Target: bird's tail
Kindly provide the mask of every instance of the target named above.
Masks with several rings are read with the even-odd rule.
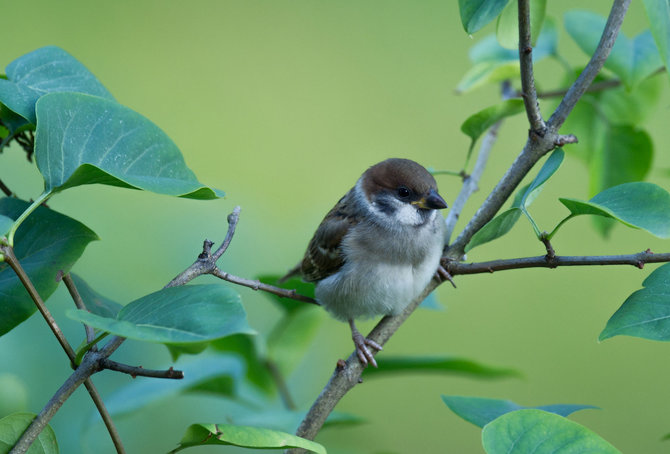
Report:
[[[301,274],[301,267],[302,263],[298,263],[296,266],[291,269],[282,277],[278,280],[278,283],[281,284],[294,277],[302,275]]]

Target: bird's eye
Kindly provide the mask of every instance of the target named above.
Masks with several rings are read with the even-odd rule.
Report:
[[[403,186],[401,186],[397,189],[397,193],[400,198],[405,198],[409,196],[411,192],[409,189]]]

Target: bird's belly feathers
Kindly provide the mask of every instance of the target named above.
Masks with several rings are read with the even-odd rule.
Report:
[[[412,300],[420,294],[432,278],[439,264],[442,248],[436,247],[427,253],[425,258],[417,267],[411,264],[385,261],[361,260],[345,263],[338,272],[319,282],[316,287],[316,299],[336,318],[343,320],[372,317],[379,315],[392,315],[400,313]]]

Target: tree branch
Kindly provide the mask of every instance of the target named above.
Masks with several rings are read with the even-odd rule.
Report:
[[[76,286],[69,273],[67,274],[62,274],[62,270],[61,272],[62,279],[67,289],[71,296],[76,307],[81,310],[87,310],[86,306],[77,289]],[[94,342],[95,337],[95,332],[93,328],[85,324],[84,323],[84,327],[86,335],[86,339],[88,343]],[[93,345],[92,349],[97,349],[97,347]]]
[[[508,259],[495,260],[484,262],[467,263],[451,262],[446,263],[445,267],[451,275],[464,275],[486,273],[492,273],[498,271],[531,268],[552,268],[570,266],[593,266],[616,265],[631,265],[641,269],[646,263],[659,263],[670,262],[670,253],[663,253],[655,254],[648,250],[637,254],[594,256],[555,256],[549,259],[548,255],[542,256]]]
[[[263,283],[257,280],[253,280],[236,276],[221,270],[217,267],[216,262],[227,249],[233,237],[239,218],[240,212],[240,208],[238,205],[227,218],[229,225],[226,236],[222,244],[215,253],[211,254],[211,248],[214,243],[209,240],[205,240],[203,244],[203,250],[194,263],[167,284],[166,288],[178,285],[182,285],[199,276],[205,274],[210,274],[232,283],[256,290],[261,290],[278,296],[312,304],[318,304],[313,298],[300,294],[294,289],[286,289]]]
[[[602,68],[613,47],[619,32],[625,15],[630,4],[630,0],[614,0],[610,13],[599,43],[589,62],[575,82],[571,86],[554,113],[547,122],[547,127],[553,132],[557,132],[560,128],[578,101],[586,91]]]
[[[477,158],[472,173],[464,177],[463,186],[457,197],[452,204],[447,215],[445,222],[446,227],[445,244],[449,244],[452,235],[459,218],[465,205],[473,193],[479,190],[478,184],[484,171],[494,144],[497,139],[497,135],[503,120],[502,119],[489,128],[481,143]],[[503,81],[501,85],[502,98],[504,100],[512,98],[515,94],[509,81]]]
[[[132,366],[125,364],[116,362],[108,359],[101,360],[101,368],[112,370],[128,374],[133,378],[140,376],[156,378],[173,379],[180,379],[184,378],[183,371],[173,369],[172,367],[166,370],[161,370],[145,369],[140,366]]]
[[[94,373],[100,370],[98,360],[101,354],[100,352],[89,352],[84,358],[82,362],[79,366],[62,385],[24,432],[19,439],[10,452],[10,454],[22,454],[28,451],[29,448],[59,409],[72,393]]]
[[[126,452],[116,426],[114,424],[110,414],[107,409],[101,396],[95,387],[90,377],[83,382],[100,415],[105,425],[116,450],[118,454],[125,454]]]
[[[50,312],[25,271],[17,259],[11,246],[0,244],[0,253],[2,253],[4,260],[14,271],[34,302],[37,308],[45,320],[70,360],[73,365],[75,358],[75,353],[70,345]]]
[[[14,195],[12,191],[0,180],[0,189],[6,196],[11,197]],[[1,147],[0,149],[1,151]]]
[[[522,92],[525,108],[532,132],[543,137],[546,127],[545,123],[540,112],[533,74],[533,66],[530,19],[530,11],[529,0],[518,0],[519,47],[520,68]]]

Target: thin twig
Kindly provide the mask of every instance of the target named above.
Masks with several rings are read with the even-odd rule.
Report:
[[[630,0],[615,0],[601,39],[595,52],[582,73],[569,90],[546,125],[547,129],[544,136],[531,133],[522,151],[457,238],[450,246],[446,252],[447,257],[452,260],[461,260],[465,247],[475,233],[492,219],[537,161],[548,152],[563,144],[576,142],[576,137],[569,135],[559,135],[558,131],[567,116],[593,80],[602,67],[611,50],[619,31]]]
[[[78,309],[83,310],[87,310],[86,306],[78,291],[74,282],[69,273],[62,275],[62,279],[72,298],[74,303]],[[95,330],[87,324],[84,324],[84,327],[86,335],[87,343],[93,342],[95,338]],[[93,346],[92,348],[97,350],[97,346]]]
[[[260,290],[285,298],[287,298],[302,302],[318,305],[320,304],[315,299],[298,293],[293,289],[286,289],[263,283],[258,280],[253,280],[240,277],[222,271],[216,267],[212,271],[207,272],[229,282],[255,290]]]
[[[551,260],[546,256],[539,256],[509,259],[503,259],[484,262],[465,263],[453,262],[447,263],[445,267],[451,275],[464,275],[486,273],[492,273],[498,271],[531,268],[552,268],[570,266],[594,266],[617,265],[629,265],[642,269],[646,263],[661,263],[670,262],[670,253],[661,253],[655,254],[647,250],[636,254],[595,256],[554,256]]]
[[[14,196],[13,192],[0,180],[0,189],[6,196],[10,197]]]
[[[196,261],[166,285],[166,288],[179,285],[182,285],[203,274],[211,274],[229,282],[256,290],[259,290],[274,294],[278,296],[312,304],[319,304],[312,298],[298,293],[293,289],[286,289],[263,283],[259,281],[240,277],[221,270],[217,267],[216,262],[227,249],[233,237],[239,218],[240,212],[240,208],[238,205],[227,218],[229,225],[226,236],[222,244],[214,254],[211,253],[212,242],[208,240],[204,241],[202,253],[198,257]]]
[[[125,454],[126,452],[119,433],[103,401],[101,396],[95,387],[90,377],[83,382],[100,415],[105,425],[116,450],[117,454]]]
[[[449,244],[452,235],[459,218],[465,205],[473,193],[477,191],[479,182],[484,171],[494,144],[497,139],[497,134],[503,120],[502,119],[489,128],[482,140],[472,174],[463,177],[463,185],[458,195],[452,204],[447,215],[445,222],[446,227],[445,244]],[[502,99],[510,99],[513,93],[510,82],[505,80],[501,85]]]
[[[598,45],[589,62],[575,82],[572,85],[553,114],[547,122],[547,127],[554,132],[558,131],[571,111],[593,81],[602,68],[609,55],[618,35],[622,23],[630,3],[630,0],[614,0],[613,4],[600,40]]]
[[[227,249],[231,242],[238,222],[241,209],[240,206],[236,206],[231,213],[227,216],[227,220],[229,227],[225,238],[221,245],[213,255],[212,259],[215,263],[220,258]]]
[[[128,374],[133,378],[140,376],[156,378],[173,379],[180,379],[184,378],[183,371],[174,369],[171,367],[166,370],[160,370],[146,369],[140,366],[132,366],[107,359],[103,359],[101,363],[102,368],[116,371]]]
[[[99,370],[99,365],[98,361],[100,352],[90,352],[84,358],[82,362],[79,366],[62,385],[37,416],[23,433],[12,449],[9,454],[25,454],[36,439],[52,418],[72,393],[94,373]]]
[[[541,114],[538,102],[533,72],[533,65],[531,37],[530,14],[529,0],[518,0],[519,47],[520,68],[522,92],[525,108],[532,132],[543,137],[546,126]]]
[[[297,408],[296,404],[295,404],[285,380],[276,362],[268,358],[264,363],[272,378],[275,384],[284,404],[288,410],[296,410]]]
[[[63,349],[69,358],[72,364],[74,364],[75,356],[75,352],[66,339],[64,334],[61,330],[28,276],[16,257],[12,247],[7,245],[0,245],[0,251],[4,257],[4,261],[12,268],[23,285],[55,336]]]

